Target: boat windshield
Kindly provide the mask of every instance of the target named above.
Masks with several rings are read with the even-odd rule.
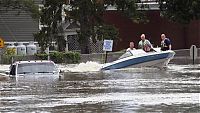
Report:
[[[57,71],[56,66],[51,62],[41,62],[43,63],[39,62],[41,63],[28,63],[18,64],[17,73],[20,74],[37,73],[52,73]]]
[[[120,57],[118,58],[120,59],[125,58],[130,56],[134,56],[133,55],[130,51],[128,51],[125,53]]]

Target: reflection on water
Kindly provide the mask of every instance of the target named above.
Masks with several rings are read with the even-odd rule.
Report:
[[[145,68],[116,70],[101,72],[96,71],[88,72],[66,72],[61,79],[37,79],[31,80],[19,79],[18,81],[10,80],[7,82],[0,82],[0,112],[13,112],[11,113],[32,112],[56,113],[67,112],[79,113],[86,112],[98,112],[102,113],[115,112],[126,112],[124,113],[136,112],[199,112],[200,100],[200,79],[199,72],[200,65],[196,65],[191,68],[191,66],[181,65],[170,65],[169,67],[163,70],[151,68]]]

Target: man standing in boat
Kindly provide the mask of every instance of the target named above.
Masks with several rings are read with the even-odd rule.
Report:
[[[134,46],[134,42],[130,42],[129,47],[126,51],[135,50]]]
[[[168,37],[167,39],[165,34],[161,34],[161,49],[162,51],[171,50],[172,46],[171,45],[171,41],[170,41]]]
[[[145,34],[142,34],[141,36],[141,40],[138,45],[138,48],[141,49],[142,49],[147,52],[151,51],[152,47],[153,48],[151,43],[150,42],[150,41],[145,38]]]

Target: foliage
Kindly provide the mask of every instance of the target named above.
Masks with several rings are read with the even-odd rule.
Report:
[[[48,54],[43,54],[45,53],[41,54],[35,54],[37,60],[47,60],[48,58]]]
[[[78,32],[79,41],[81,48],[81,52],[84,53],[88,53],[90,48],[88,46],[91,39],[94,43],[97,40],[100,35],[98,32],[104,33],[106,34],[101,34],[101,39],[103,35],[104,37],[102,38],[112,37],[112,39],[117,38],[117,36],[115,32],[116,29],[112,27],[106,26],[103,23],[102,17],[108,6],[113,5],[111,6],[116,6],[118,11],[132,19],[137,21],[138,22],[142,20],[144,16],[144,14],[139,11],[138,8],[139,7],[137,3],[141,1],[139,0],[76,0],[70,1],[70,7],[67,7],[68,3],[66,0],[46,0],[44,6],[41,10],[41,16],[40,21],[42,25],[46,28],[44,33],[46,33],[45,38],[49,38],[50,40],[54,40],[59,41],[60,35],[63,35],[62,25],[61,21],[62,19],[62,12],[64,9],[66,21],[78,21],[80,24],[80,30],[76,32]],[[46,41],[45,43],[51,43],[47,41]],[[112,33],[108,35],[108,32]],[[40,40],[38,37],[37,41]],[[59,49],[62,50],[64,49]]]
[[[98,40],[109,39],[114,40],[118,38],[118,33],[119,35],[118,29],[111,25],[103,25],[102,27],[101,25],[97,31],[97,36]]]
[[[200,19],[200,0],[159,0],[160,6],[161,11],[162,15],[168,18],[173,21],[175,21],[186,24],[190,22],[191,20],[195,20]]]
[[[70,11],[66,11],[68,18],[71,18],[79,22],[80,24],[80,31],[78,32],[79,40],[81,47],[81,52],[84,53],[88,53],[88,51],[89,47],[88,47],[90,39],[91,37],[94,41],[95,37],[95,33],[96,34],[95,30],[95,26],[99,27],[98,26],[102,23],[102,18],[101,18],[105,9],[104,4],[97,2],[100,0],[74,0],[74,1],[70,3],[71,7]]]
[[[58,41],[59,33],[61,32],[60,29],[60,25],[62,18],[62,5],[66,3],[66,0],[45,0],[44,5],[44,7],[41,7],[41,11],[40,20],[41,25],[43,25],[42,29],[34,36],[36,41],[38,41],[40,46],[41,46],[41,50],[43,53],[45,49],[50,46],[51,42],[54,41]],[[60,46],[59,44],[58,46]],[[43,38],[40,38],[41,37]]]
[[[8,55],[13,56],[11,55],[16,55],[16,48],[7,48],[4,53],[4,55]]]
[[[81,56],[80,58],[80,53],[76,52],[65,52],[67,53],[59,52],[51,52],[49,55],[50,56],[50,60],[54,61],[56,63],[79,63]],[[48,54],[36,54],[33,56],[29,57],[29,56],[13,55],[3,54],[5,55],[2,55],[1,59],[2,57],[2,59],[0,63],[4,64],[8,64],[12,63],[12,57],[14,61],[31,60],[29,59],[34,60],[32,59],[39,60],[46,60],[48,59]]]
[[[1,60],[2,58],[1,63],[6,64],[10,64],[12,59],[12,57],[16,55],[16,48],[6,48],[6,49],[3,54]]]
[[[45,32],[49,30],[48,27],[44,27],[37,33],[32,35],[34,35],[34,38],[38,43],[41,48],[41,53],[44,53],[47,47],[49,47],[49,45],[51,41],[51,38],[50,40],[48,32]]]
[[[68,53],[64,53],[64,57],[65,63],[79,63],[80,59],[80,53],[74,52],[66,52]]]
[[[64,56],[62,52],[53,52],[48,55],[50,55],[50,59],[55,62],[58,63],[62,63],[64,61],[64,57],[62,56]]]
[[[113,0],[115,1],[111,0],[111,1],[115,2],[111,4],[115,4],[117,8],[118,11],[122,12],[122,14],[123,14],[131,19],[135,22],[139,23],[140,22],[146,22],[147,19],[145,14],[145,10],[139,10],[137,9],[141,9],[145,8],[145,5],[141,4],[143,5],[139,5],[137,4],[142,2],[139,0]]]
[[[139,22],[143,20],[145,16],[144,16],[143,12],[138,10],[138,4],[136,3],[141,1],[139,0],[73,0],[75,1],[71,2],[71,10],[68,12],[66,12],[68,17],[76,20],[80,23],[80,29],[79,34],[80,42],[84,47],[80,47],[84,50],[81,50],[82,53],[86,53],[84,52],[88,51],[83,49],[89,49],[87,46],[90,40],[90,38],[94,41],[95,41],[97,36],[96,37],[97,32],[105,33],[107,34],[101,34],[101,36],[105,36],[108,35],[108,32],[103,32],[109,30],[108,28],[112,28],[107,26],[100,27],[103,25],[103,21],[102,18],[103,14],[106,10],[108,6],[113,5],[111,6],[116,6],[118,11],[122,12],[122,14],[123,14],[134,20],[136,20],[136,22]],[[109,37],[114,37],[111,39],[117,38],[116,35],[116,33],[112,34],[109,34]],[[114,27],[113,30],[115,29]],[[105,38],[107,37],[102,37]]]
[[[78,63],[80,60],[80,53],[74,52],[69,52],[65,53],[61,52],[53,52],[48,55],[50,55],[50,59],[56,63]],[[47,54],[36,54],[36,58],[40,60],[47,60],[48,56]]]
[[[62,18],[62,5],[63,5],[65,0],[45,0],[44,5],[44,7],[41,7],[41,15],[40,19],[41,25],[44,25],[44,27],[49,27],[50,30],[46,31],[51,33],[54,34],[58,32],[58,22],[61,22]]]
[[[39,16],[39,12],[38,8],[39,9],[38,5],[35,5],[34,0],[0,0],[0,8],[5,8],[7,10],[8,8],[13,9],[18,9],[19,14],[22,10],[27,12],[30,13],[31,17],[35,19],[37,19],[41,16]]]
[[[24,59],[25,57],[26,56],[16,55],[2,55],[2,58],[1,63],[4,64],[11,64],[12,62],[12,58],[13,60],[14,61],[20,61]]]
[[[1,64],[9,64],[13,61],[11,60],[13,56],[11,55],[2,55],[1,62]]]

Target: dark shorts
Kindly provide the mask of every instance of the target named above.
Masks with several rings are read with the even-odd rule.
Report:
[[[169,47],[164,47],[160,49],[163,51],[169,50]]]

